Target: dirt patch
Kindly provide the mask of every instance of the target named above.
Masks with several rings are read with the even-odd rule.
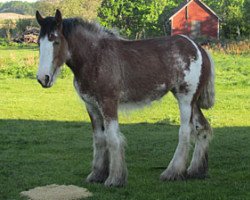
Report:
[[[15,13],[0,13],[0,20],[5,20],[9,19],[13,20],[22,19],[30,19],[34,18],[34,16],[26,15],[19,14]]]
[[[77,186],[71,185],[65,186],[67,185],[61,185],[51,184],[53,185],[49,185],[41,187],[37,187],[28,191],[24,191],[20,193],[21,196],[26,197],[30,200],[75,200],[85,198],[92,196],[92,193],[87,190],[86,188],[82,188]]]

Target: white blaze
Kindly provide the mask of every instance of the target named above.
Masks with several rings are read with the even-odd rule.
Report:
[[[51,42],[48,40],[48,36],[46,34],[46,36],[40,39],[40,57],[38,73],[37,75],[40,80],[44,80],[46,74],[47,75],[52,76],[53,71],[52,67],[53,67],[52,61],[53,63],[53,42]]]

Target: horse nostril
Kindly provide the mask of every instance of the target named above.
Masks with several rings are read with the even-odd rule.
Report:
[[[42,83],[37,77],[37,81],[42,85]]]
[[[48,84],[50,80],[50,79],[49,75],[45,75],[45,85],[49,85]]]

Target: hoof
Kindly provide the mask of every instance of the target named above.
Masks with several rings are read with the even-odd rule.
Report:
[[[103,183],[107,178],[108,177],[108,173],[98,173],[92,172],[87,176],[86,181],[86,182],[91,183]]]
[[[208,166],[206,165],[202,165],[197,168],[193,169],[194,168],[189,168],[187,171],[187,178],[190,179],[204,179],[208,177],[207,173],[208,171]]]
[[[188,170],[187,174],[187,178],[190,179],[203,179],[208,178],[208,176],[206,172],[192,171]]]
[[[110,177],[105,181],[104,185],[107,187],[122,187],[126,185],[127,181],[126,177],[125,176],[120,178],[116,177]]]
[[[192,165],[188,168],[187,173],[187,178],[192,179],[204,179],[208,177],[207,173],[208,171],[208,155],[206,152],[200,163],[196,165]]]
[[[185,180],[186,178],[186,171],[184,172],[179,172],[179,173],[172,170],[165,170],[160,176],[160,180],[163,181],[172,181],[181,180]]]

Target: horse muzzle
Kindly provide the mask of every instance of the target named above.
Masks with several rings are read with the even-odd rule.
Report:
[[[50,75],[44,75],[46,76],[42,77],[37,76],[37,80],[41,85],[43,88],[48,88],[52,86],[52,77],[48,76]]]

